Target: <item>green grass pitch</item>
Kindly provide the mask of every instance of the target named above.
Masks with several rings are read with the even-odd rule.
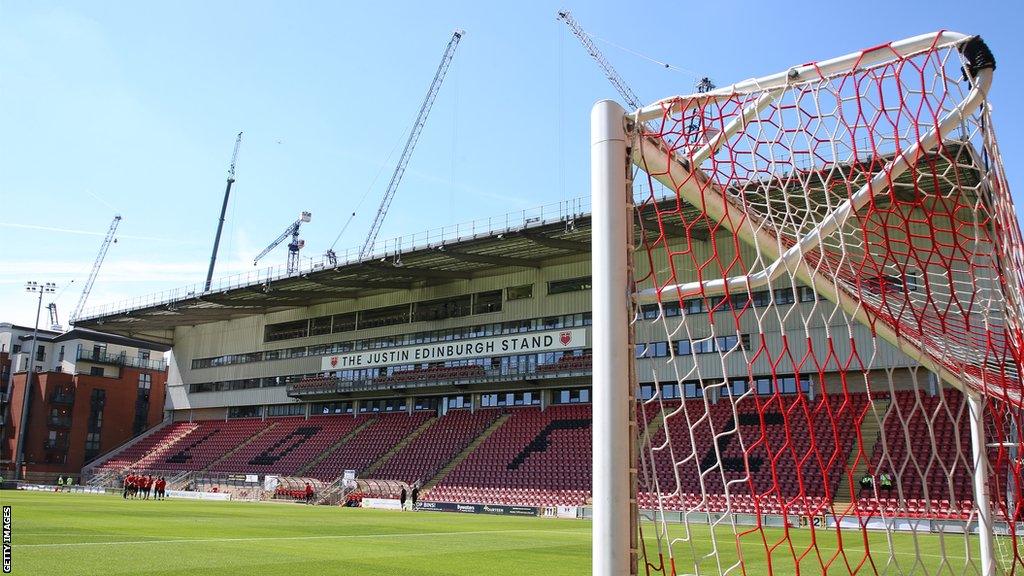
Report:
[[[192,575],[364,575],[377,574],[426,575],[577,575],[590,573],[590,523],[577,520],[467,515],[435,512],[403,512],[299,505],[184,501],[124,501],[117,496],[1,491],[0,500],[13,511],[13,573],[25,575]],[[975,545],[973,538],[949,535],[942,538],[932,534],[896,534],[890,548],[883,533],[872,533],[869,540],[878,573],[907,574],[954,574],[977,573],[966,556],[966,547]],[[717,561],[727,564],[737,556],[729,526],[718,527],[720,553],[713,555],[709,528],[695,525],[690,540],[673,544],[678,557],[702,556],[701,573],[717,574]],[[776,573],[793,573],[790,544],[799,551],[808,547],[810,529],[764,531],[770,543],[781,543],[772,554],[785,563],[776,565]],[[756,533],[742,539],[747,574],[767,574],[765,544]],[[859,533],[852,533],[842,546],[853,563],[863,557],[864,544]],[[821,561],[813,551],[801,560],[801,573],[822,574]],[[826,557],[836,549],[835,539],[819,532],[818,550]],[[837,559],[827,573],[848,573],[843,559]],[[674,527],[673,538],[685,537],[682,527]],[[680,574],[694,571],[692,562],[688,568],[677,564]],[[874,574],[867,565],[860,573]],[[941,562],[943,546],[947,562]]]

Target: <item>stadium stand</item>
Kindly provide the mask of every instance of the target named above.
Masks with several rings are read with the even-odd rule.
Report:
[[[375,478],[399,480],[409,483],[424,482],[431,479],[447,463],[466,447],[502,414],[498,409],[483,409],[476,412],[465,410],[452,411],[438,420],[391,458],[373,474]]]
[[[943,396],[897,391],[883,417],[880,433],[893,437],[877,444],[864,469],[874,476],[889,472],[895,480],[893,491],[857,492],[857,480],[843,476],[843,466],[856,448],[856,429],[835,425],[830,415],[849,413],[842,421],[861,421],[867,417],[871,403],[867,393],[832,394],[812,399],[804,395],[747,396],[736,402],[721,401],[710,406],[710,418],[690,423],[690,415],[705,413],[703,399],[669,400],[640,406],[641,418],[656,424],[652,446],[664,446],[666,432],[676,438],[693,433],[695,445],[707,448],[684,458],[654,450],[652,454],[662,497],[642,490],[638,497],[642,507],[715,512],[821,514],[853,486],[855,497],[847,510],[836,503],[836,513],[962,519],[970,512],[968,428],[967,415],[951,412],[951,407],[962,407],[957,391],[946,390]],[[97,470],[172,470],[308,476],[329,484],[349,468],[360,473],[376,463],[372,477],[410,483],[435,483],[424,495],[424,500],[542,506],[587,504],[591,482],[591,408],[589,403],[553,406],[453,410],[438,418],[431,412],[314,416],[173,423],[107,459]],[[437,474],[501,416],[509,417],[440,479]],[[706,466],[717,444],[724,470]],[[808,430],[807,434],[787,434],[787,428]],[[730,486],[727,500],[722,476]],[[358,430],[346,443],[338,441]]]
[[[356,470],[358,474],[379,459],[406,437],[433,417],[433,413],[417,412],[411,415],[403,414],[385,414],[378,416],[374,422],[354,437],[331,453],[305,474],[324,480],[331,480],[338,477],[347,469]]]

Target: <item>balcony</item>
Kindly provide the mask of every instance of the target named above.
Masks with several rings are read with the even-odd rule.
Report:
[[[50,428],[70,428],[71,426],[72,420],[70,416],[64,417],[58,417],[52,416],[47,419],[47,423]]]
[[[165,371],[167,367],[166,362],[162,359],[146,359],[135,357],[130,357],[123,353],[119,354],[111,354],[85,349],[79,349],[76,354],[76,360],[135,368],[149,370]]]
[[[49,439],[44,441],[43,446],[44,450],[49,451],[67,451],[69,447],[69,443],[67,439],[63,439],[51,440]]]
[[[73,390],[57,390],[50,394],[48,399],[50,404],[65,405],[73,405],[75,396]]]
[[[485,367],[480,365],[430,368],[397,372],[387,376],[355,381],[332,378],[311,379],[288,384],[285,390],[288,396],[298,398],[338,395],[357,391],[378,390],[398,390],[412,388],[424,388],[445,385],[460,385],[555,379],[560,378],[589,376],[592,371],[592,356],[586,355],[566,357],[550,364],[525,363],[511,366]]]

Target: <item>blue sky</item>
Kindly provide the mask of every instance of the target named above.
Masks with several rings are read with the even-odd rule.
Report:
[[[358,214],[338,243],[339,250],[361,245],[408,131],[453,28],[467,30],[379,238],[388,238],[588,194],[589,112],[593,101],[619,97],[555,13],[568,7],[643,101],[692,91],[695,72],[709,75],[721,85],[940,28],[983,35],[999,61],[992,96],[1002,151],[1018,206],[1022,205],[1024,137],[1018,100],[1024,89],[1024,57],[1015,3],[930,1],[834,3],[812,2],[720,2],[715,4],[687,2],[234,2],[0,2],[0,321],[32,324],[36,302],[22,290],[25,280],[56,281],[64,289],[56,302],[65,324],[115,210],[125,218],[89,301],[94,305],[204,280],[234,134],[245,131],[235,186],[218,263],[218,275],[252,270],[251,259],[305,209],[314,215],[303,231],[309,256],[329,248],[353,209]],[[284,264],[284,246],[266,257],[265,264]],[[668,70],[617,46],[675,65]]]

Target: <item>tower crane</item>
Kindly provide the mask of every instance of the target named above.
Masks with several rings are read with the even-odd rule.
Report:
[[[563,21],[580,41],[589,54],[601,68],[608,79],[618,91],[632,110],[639,109],[644,105],[639,98],[625,82],[598,48],[591,37],[573,17],[568,10],[558,11],[558,19]]]
[[[213,247],[211,258],[205,283],[205,292],[210,289],[213,274],[223,227],[230,194],[232,186],[235,181],[235,171],[240,144],[242,137],[242,132],[239,132],[236,139],[229,169],[228,174],[226,187]]]
[[[116,214],[109,228],[101,246],[89,276],[83,288],[82,293],[69,321],[73,325],[79,317],[90,294],[95,281],[111,243],[116,243],[114,236],[122,218],[120,214]]]
[[[456,29],[448,43],[427,94],[421,106],[395,170],[387,187],[365,242],[359,253],[360,258],[367,258],[371,252],[385,217],[406,169],[408,163],[442,83],[446,75],[456,49],[465,31]]]
[[[643,108],[644,104],[628,85],[598,48],[591,37],[573,17],[568,10],[558,11],[558,19],[563,21],[580,41],[589,54],[601,68],[607,78],[617,90],[632,110]],[[701,93],[708,92],[716,87],[709,77],[703,77],[696,84],[697,91]],[[692,129],[694,125],[688,126]]]
[[[254,258],[253,265],[257,265],[258,261],[285,240],[289,236],[293,237],[291,241],[288,245],[288,250],[287,271],[290,275],[299,269],[299,252],[304,246],[305,241],[299,238],[299,231],[302,223],[311,221],[311,212],[303,211],[298,219],[286,228],[284,232],[258,255]]]

